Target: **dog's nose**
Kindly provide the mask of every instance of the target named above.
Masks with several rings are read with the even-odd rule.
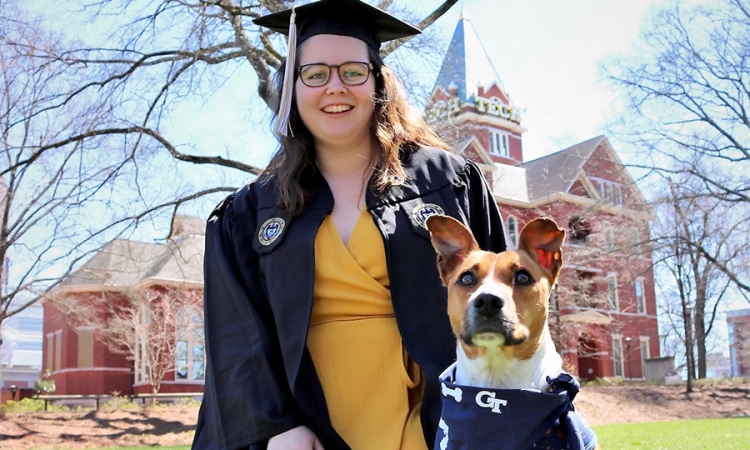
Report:
[[[491,317],[498,314],[504,305],[504,300],[501,298],[491,294],[480,294],[473,302],[473,307],[475,308],[476,312],[486,317]]]

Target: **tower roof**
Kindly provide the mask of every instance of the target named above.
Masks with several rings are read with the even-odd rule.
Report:
[[[497,85],[504,93],[506,92],[501,80],[488,55],[477,35],[467,15],[464,11],[457,25],[450,43],[434,86],[433,91],[439,87],[446,91],[452,85],[456,86],[458,95],[462,103],[472,100],[477,91],[478,86],[488,87],[493,84]]]

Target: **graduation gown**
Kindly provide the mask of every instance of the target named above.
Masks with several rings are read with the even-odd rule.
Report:
[[[225,199],[208,218],[206,234],[204,297],[207,367],[204,395],[193,445],[193,449],[263,449],[269,438],[302,424],[312,429],[327,450],[350,448],[331,427],[322,390],[305,343],[313,301],[314,265],[314,242],[320,224],[335,204],[324,178],[319,175],[312,199],[301,214],[291,216],[277,204],[272,183],[252,182]],[[505,251],[507,241],[501,216],[487,184],[476,164],[441,149],[420,149],[404,160],[408,181],[379,195],[368,191],[365,204],[383,238],[395,317],[406,350],[422,369],[425,381],[421,418],[428,448],[433,445],[441,410],[439,375],[455,360],[456,343],[447,318],[446,290],[438,277],[435,254],[423,221],[433,213],[451,215],[471,228],[481,248],[493,251]]]

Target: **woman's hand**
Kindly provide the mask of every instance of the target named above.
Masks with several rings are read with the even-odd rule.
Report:
[[[324,448],[313,432],[308,428],[304,426],[297,427],[275,436],[268,441],[267,450],[324,450]]]

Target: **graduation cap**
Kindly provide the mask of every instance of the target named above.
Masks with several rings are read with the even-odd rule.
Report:
[[[288,119],[292,96],[295,66],[296,47],[312,36],[323,34],[329,34],[354,37],[363,41],[377,52],[382,42],[419,34],[420,30],[377,8],[359,0],[319,0],[319,1],[262,17],[252,20],[256,24],[287,35],[288,35],[288,54],[279,111],[275,130],[277,134],[287,136]]]

